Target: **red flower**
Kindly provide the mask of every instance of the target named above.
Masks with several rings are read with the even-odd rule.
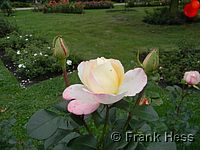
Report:
[[[196,16],[198,13],[198,8],[196,9],[195,10],[193,5],[192,7],[192,3],[188,3],[190,4],[186,4],[184,8],[184,13],[187,17],[191,18]],[[195,2],[194,4],[196,4]],[[195,7],[196,7],[196,6],[195,5]]]

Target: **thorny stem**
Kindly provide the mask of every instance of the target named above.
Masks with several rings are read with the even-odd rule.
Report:
[[[135,106],[134,104],[132,108],[131,106],[129,113],[128,111],[128,116],[125,124],[123,128],[123,131],[127,131],[126,130],[132,118],[133,113],[132,115],[133,109],[135,109],[135,107],[139,104],[140,100],[142,97],[144,93],[145,89],[145,86],[144,88],[141,92],[140,94],[139,92],[139,95],[135,103]]]
[[[100,139],[99,145],[99,149],[103,149],[104,145],[105,134],[106,134],[108,128],[109,114],[109,108],[107,104],[106,106],[106,113],[104,125],[103,130],[103,132]]]

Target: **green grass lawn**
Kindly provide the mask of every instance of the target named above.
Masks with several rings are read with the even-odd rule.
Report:
[[[144,9],[150,10],[153,8],[138,8],[130,9],[130,11],[122,11],[125,9],[122,7],[117,7],[118,11],[102,10],[89,10],[85,11],[85,14],[49,14],[37,13],[30,11],[18,11],[15,18],[17,23],[22,31],[29,33],[36,34],[40,34],[48,38],[50,42],[53,38],[53,37],[59,34],[63,35],[71,51],[76,54],[81,56],[86,59],[95,58],[100,56],[113,57],[121,60],[124,65],[128,69],[132,67],[131,61],[135,56],[135,52],[138,50],[142,51],[147,49],[156,47],[166,51],[171,50],[177,49],[176,43],[182,39],[187,39],[192,40],[198,45],[200,45],[199,35],[200,33],[199,26],[200,28],[200,23],[184,25],[172,26],[158,26],[145,24],[142,20],[145,14]]]
[[[133,61],[135,61],[135,57],[137,50],[144,51],[155,47],[166,51],[177,50],[177,42],[183,39],[193,40],[198,45],[200,45],[199,34],[200,36],[200,23],[175,26],[159,26],[149,25],[142,22],[143,16],[145,15],[144,10],[147,9],[151,10],[153,8],[135,8],[125,12],[123,7],[117,7],[117,11],[97,10],[89,10],[85,11],[85,14],[49,14],[37,13],[30,11],[19,11],[15,13],[15,18],[16,22],[22,31],[28,34],[38,34],[46,37],[50,42],[55,35],[62,34],[68,46],[73,54],[81,56],[84,59],[89,59],[103,56],[108,58],[112,57],[120,60],[124,65],[126,70],[133,68]],[[25,138],[25,132],[24,127],[29,117],[37,110],[41,108],[47,108],[61,100],[61,95],[64,88],[63,80],[61,76],[35,84],[27,88],[21,88],[18,82],[14,77],[4,66],[0,60],[0,72],[3,76],[3,81],[0,80],[0,108],[8,108],[5,112],[0,114],[0,120],[12,117],[12,116],[17,119],[17,123],[14,129],[19,138]],[[193,120],[193,122],[200,126],[200,121],[198,117],[200,113],[198,110],[199,106],[199,102],[195,99],[193,109],[198,112]],[[71,84],[79,82],[76,72],[70,75]],[[198,144],[199,139],[194,146],[194,150]],[[200,96],[199,92],[196,92],[196,97]],[[166,110],[165,105],[161,107]]]

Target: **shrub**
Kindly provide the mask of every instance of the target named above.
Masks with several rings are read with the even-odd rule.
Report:
[[[44,13],[75,13],[79,14],[83,13],[84,6],[81,4],[83,3],[77,2],[73,3],[62,4],[52,5],[46,5],[43,10]]]
[[[45,5],[38,3],[39,4],[35,4],[34,7],[33,11],[36,12],[43,12],[44,10]]]
[[[18,28],[15,23],[8,21],[8,19],[4,17],[0,17],[0,38],[4,37],[9,34],[13,32],[14,31],[18,31]]]
[[[146,15],[143,20],[145,22],[150,24],[161,25],[165,24],[170,25],[178,25],[186,23],[200,21],[197,18],[197,17],[189,19],[190,18],[188,18],[184,15],[182,10],[179,10],[175,16],[170,14],[169,9],[170,8],[165,7],[163,8],[157,8],[152,11],[154,12],[150,12],[146,11]]]
[[[13,12],[11,4],[9,0],[5,0],[1,3],[0,7],[1,11],[7,16],[11,16],[9,15],[13,14]]]
[[[114,6],[112,2],[110,1],[88,1],[86,2],[82,2],[84,6],[84,9],[107,9],[115,7]]]
[[[170,51],[166,51],[160,50],[159,53],[160,53],[159,56],[160,61],[159,66],[160,66],[158,72],[160,75],[160,84],[164,86],[171,85],[180,85],[184,75],[184,72],[192,70],[196,70],[199,71],[200,69],[200,51],[198,48],[197,50],[197,45],[193,44],[195,42],[191,40],[182,39],[177,43],[178,49],[179,50]],[[141,54],[139,59],[142,60],[144,60],[145,56],[149,53],[145,52]]]
[[[12,7],[17,8],[31,7],[33,5],[31,3],[23,2],[12,2]]]
[[[141,1],[133,0],[128,0],[126,7],[142,7],[157,6],[164,6],[169,4],[168,1],[164,0],[160,1],[151,1],[145,0]]]
[[[185,72],[191,70],[200,70],[200,50],[196,49],[194,45],[190,43],[192,42],[187,40],[183,40],[178,43],[179,49],[178,51],[162,52],[161,50],[160,57],[160,67],[161,65],[160,72],[159,70],[161,77],[164,79],[160,80],[165,84],[169,84],[170,85],[175,84],[179,84],[181,79],[183,78],[184,71]]]
[[[13,34],[8,37],[10,38],[2,38],[0,41],[0,50],[3,50],[4,55],[3,60],[5,64],[8,64],[8,67],[22,80],[32,80],[43,79],[51,77],[56,75],[61,74],[61,68],[57,61],[52,55],[52,51],[46,39],[40,37],[36,37],[30,34],[31,35],[20,35],[16,33]],[[69,71],[74,71],[72,70],[76,69],[78,63],[80,63],[81,59],[72,55],[67,59],[72,60],[72,64],[67,65]]]

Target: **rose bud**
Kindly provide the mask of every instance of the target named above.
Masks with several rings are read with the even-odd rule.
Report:
[[[142,98],[139,103],[140,107],[142,105],[149,105],[150,104],[148,99],[146,98]]]
[[[69,55],[69,51],[65,44],[64,45],[64,41],[61,36],[58,36],[54,38],[53,43],[53,52],[54,56],[61,60],[66,59]]]
[[[156,70],[158,68],[159,64],[159,53],[158,49],[153,49],[146,57],[143,62],[143,64],[142,64],[144,69],[146,73],[149,73]]]
[[[200,81],[200,73],[197,71],[187,71],[189,72],[185,72],[183,80],[184,79],[188,85],[193,85],[193,86],[198,84]]]

